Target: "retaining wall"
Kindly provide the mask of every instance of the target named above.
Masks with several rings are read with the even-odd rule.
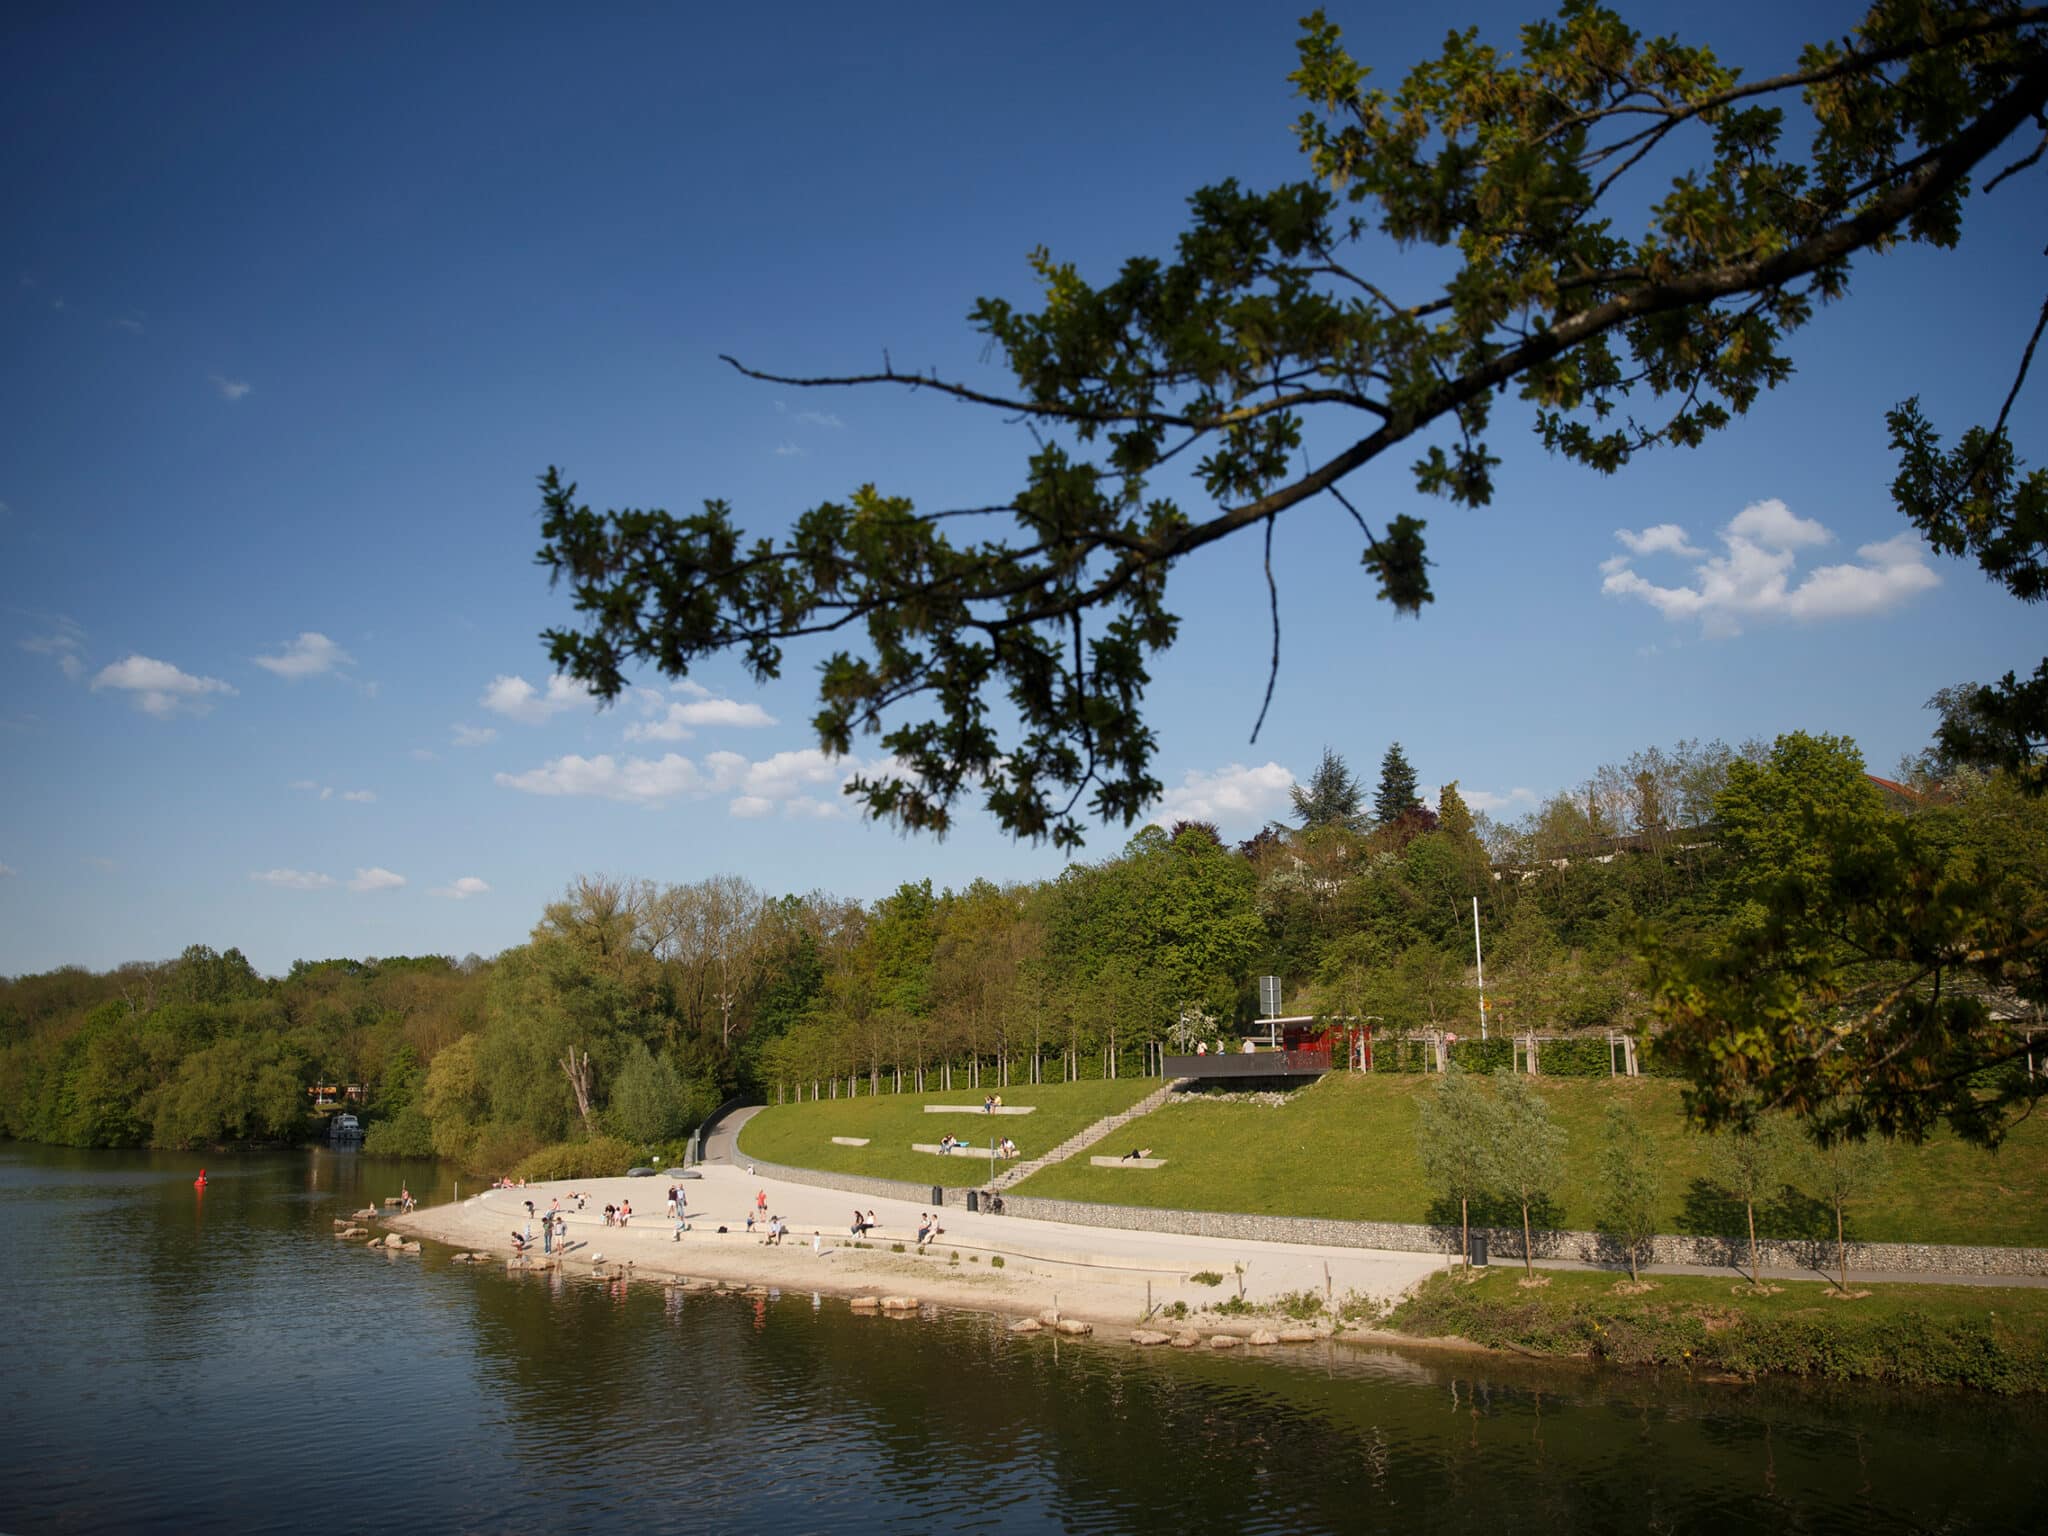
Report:
[[[1151,1208],[1043,1198],[1005,1192],[1006,1215],[1081,1226],[1323,1246],[1453,1254],[1459,1248],[1457,1227]],[[1983,1275],[2048,1276],[2048,1248],[1852,1242],[1846,1246],[1849,1268],[1866,1271]],[[763,1177],[930,1206],[933,1186],[751,1161],[751,1166]],[[1750,1258],[1746,1240],[1664,1234],[1653,1239],[1646,1263],[1746,1268]],[[1537,1229],[1533,1234],[1534,1257],[1613,1265],[1626,1262],[1618,1244],[1601,1233]],[[1832,1271],[1838,1261],[1833,1241],[1764,1239],[1758,1245],[1764,1267]],[[1473,1228],[1486,1234],[1492,1257],[1505,1262],[1523,1258],[1520,1228]],[[948,1189],[941,1205],[964,1206],[965,1189]]]
[[[1459,1248],[1457,1227],[1145,1208],[1006,1194],[1006,1210],[1009,1215],[1081,1225],[1221,1238],[1451,1254]],[[1847,1247],[1848,1266],[1859,1270],[1984,1275],[2048,1275],[2048,1249],[1850,1241]],[[1747,1268],[1749,1255],[1747,1240],[1665,1234],[1653,1239],[1647,1263]],[[1538,1229],[1532,1234],[1535,1257],[1604,1264],[1625,1262],[1619,1245],[1600,1233]],[[1764,1267],[1833,1270],[1837,1256],[1833,1241],[1764,1239],[1758,1245]],[[1521,1260],[1524,1242],[1520,1228],[1474,1228],[1485,1233],[1493,1258]]]

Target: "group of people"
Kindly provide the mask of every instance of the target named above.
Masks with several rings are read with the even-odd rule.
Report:
[[[852,1235],[859,1237],[880,1228],[874,1210],[869,1210],[864,1214],[859,1208],[855,1208],[851,1228]]]
[[[515,1230],[511,1234],[516,1257],[524,1257],[534,1238],[535,1221],[539,1220],[541,1241],[544,1254],[552,1254],[557,1243],[563,1241],[566,1235],[566,1216],[559,1197],[553,1200],[545,1213],[538,1213],[532,1200],[524,1201],[528,1219],[523,1229]]]
[[[689,1230],[686,1195],[680,1183],[670,1185],[667,1195],[667,1214],[673,1225],[672,1241],[679,1241],[682,1233]]]
[[[916,1241],[920,1246],[942,1235],[943,1230],[936,1213],[926,1213],[920,1212]]]
[[[616,1205],[608,1204],[603,1208],[604,1222],[606,1226],[626,1227],[629,1223],[632,1213],[629,1198]]]
[[[991,1113],[995,1110],[1002,1107],[1002,1098],[995,1094],[985,1095],[984,1106],[984,1113]]]

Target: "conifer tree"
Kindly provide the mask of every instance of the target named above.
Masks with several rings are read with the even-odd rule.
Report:
[[[1390,745],[1382,761],[1379,783],[1373,805],[1375,820],[1382,826],[1388,826],[1399,820],[1405,813],[1421,804],[1417,788],[1417,774],[1404,755],[1401,745],[1397,741]]]
[[[1290,796],[1294,813],[1301,820],[1302,830],[1334,825],[1361,831],[1364,788],[1341,756],[1325,745],[1319,764],[1306,785],[1296,784],[1291,787]]]

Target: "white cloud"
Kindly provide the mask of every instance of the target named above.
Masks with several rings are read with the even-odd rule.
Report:
[[[246,381],[230,379],[217,374],[208,375],[223,398],[231,402],[238,402],[252,392],[252,385]]]
[[[82,861],[89,866],[105,871],[114,871],[118,866],[115,860],[104,856],[85,856]]]
[[[343,791],[339,797],[346,802],[366,804],[375,802],[377,797],[374,792],[366,790]]]
[[[548,796],[593,797],[656,807],[678,795],[701,794],[712,787],[690,759],[671,753],[656,759],[629,757],[620,760],[607,753],[588,758],[573,753],[548,761],[542,767],[516,774],[500,772],[494,776],[498,785],[527,793]]]
[[[653,808],[680,797],[734,796],[729,812],[745,820],[766,816],[778,805],[786,815],[829,818],[847,814],[838,792],[857,772],[875,776],[891,767],[888,758],[865,764],[856,758],[834,759],[815,747],[779,752],[758,761],[724,749],[705,754],[700,762],[673,752],[658,757],[565,754],[525,773],[496,773],[494,781],[503,787],[544,796],[601,798]]]
[[[1459,793],[1469,809],[1477,813],[1495,815],[1503,811],[1534,806],[1537,800],[1535,792],[1530,788],[1517,786],[1504,793],[1464,788],[1461,784]]]
[[[382,867],[357,868],[354,877],[347,882],[349,890],[360,893],[395,889],[408,884],[405,877]]]
[[[253,657],[255,664],[281,677],[292,680],[320,675],[354,663],[352,656],[323,634],[316,632],[302,632],[277,655]]]
[[[1692,582],[1676,586],[1653,583],[1633,569],[1629,556],[1615,556],[1602,564],[1602,591],[1609,596],[1639,598],[1674,623],[1696,619],[1706,634],[1718,636],[1737,634],[1744,619],[1811,621],[1882,613],[1939,584],[1919,535],[1909,532],[1857,549],[1858,561],[1815,567],[1798,577],[1799,552],[1832,543],[1833,535],[1819,522],[1799,517],[1774,498],[1748,505],[1719,532],[1724,553],[1707,556],[1684,545],[1683,533],[1667,523],[1634,535],[1621,529],[1616,536],[1634,552],[1688,553],[1695,557]]]
[[[1289,792],[1296,781],[1292,772],[1273,761],[1252,768],[1235,763],[1214,772],[1187,770],[1180,785],[1165,788],[1149,820],[1165,828],[1180,820],[1214,821],[1220,826],[1240,827],[1265,823],[1289,803]]]
[[[495,740],[498,734],[497,729],[490,727],[473,727],[465,723],[458,722],[452,726],[452,745],[459,747],[475,747],[485,745]]]
[[[586,683],[558,672],[549,679],[544,694],[518,675],[497,675],[486,688],[479,701],[483,707],[508,718],[529,724],[541,723],[562,711],[593,703],[594,697]],[[460,734],[467,727],[458,727],[458,744],[463,744]]]
[[[1696,556],[1703,553],[1691,544],[1683,529],[1676,524],[1664,523],[1635,532],[1624,529],[1617,529],[1614,536],[1635,555],[1644,556],[1667,552],[1683,556]]]
[[[679,741],[690,738],[696,726],[724,726],[740,728],[771,727],[779,722],[756,703],[719,697],[700,697],[684,703],[666,703],[659,719],[639,721],[628,725],[624,733],[625,741]]]
[[[793,442],[785,441],[777,445],[773,450],[776,457],[791,458],[807,456],[807,450]]]
[[[797,423],[835,430],[842,430],[845,424],[836,414],[809,410],[796,413],[794,419]]]
[[[250,880],[267,884],[277,888],[301,891],[311,891],[332,887],[335,883],[333,878],[322,873],[284,868],[277,868],[264,871],[251,871]]]
[[[75,682],[84,674],[85,664],[80,654],[85,634],[83,627],[69,618],[59,616],[54,619],[51,630],[47,633],[25,637],[18,642],[21,649],[30,653],[51,656],[66,678]]]
[[[408,754],[413,760],[423,762],[433,762],[439,760],[439,755],[431,750],[423,748],[410,749]]]
[[[17,872],[14,868],[0,861],[0,878],[6,878],[14,876]]]
[[[480,878],[473,876],[465,876],[455,880],[447,886],[433,889],[433,894],[456,900],[464,900],[470,897],[487,894],[492,890],[489,884]]]
[[[113,688],[133,693],[136,707],[157,718],[168,718],[182,708],[201,715],[211,708],[211,694],[235,695],[237,690],[221,679],[189,675],[171,663],[133,653],[124,660],[106,667],[92,679],[91,689]]]

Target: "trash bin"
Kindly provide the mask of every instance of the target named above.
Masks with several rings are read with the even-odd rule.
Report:
[[[979,1192],[970,1188],[966,1193],[966,1208],[969,1213],[977,1212],[979,1208]]]
[[[1470,1233],[1470,1265],[1475,1268],[1488,1268],[1488,1241],[1484,1232],[1475,1232]]]
[[[944,1187],[934,1185],[931,1191],[931,1201],[934,1206],[944,1206]]]

